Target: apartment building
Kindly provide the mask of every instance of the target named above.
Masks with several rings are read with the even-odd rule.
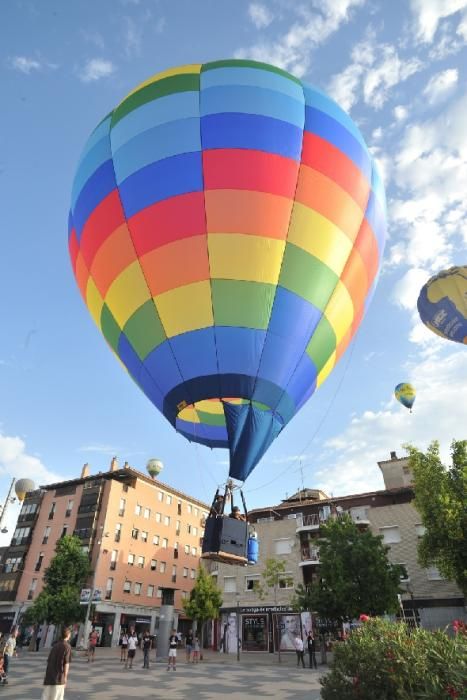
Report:
[[[138,471],[126,464],[121,469],[114,457],[108,471],[91,475],[86,464],[79,478],[44,486],[26,497],[11,544],[3,556],[2,572],[0,576],[0,611],[10,623],[12,611],[18,616],[31,604],[43,588],[43,574],[54,555],[57,540],[67,534],[74,534],[80,538],[84,550],[88,552],[94,574],[88,585],[102,591],[102,600],[97,603],[94,624],[99,628],[103,645],[117,645],[121,629],[133,625],[137,630],[150,629],[152,633],[157,629],[164,592],[173,601],[176,621],[183,617],[182,600],[188,596],[195,582],[208,505]]]
[[[386,490],[333,498],[318,490],[304,489],[277,505],[256,509],[250,512],[249,519],[256,529],[260,543],[260,557],[257,565],[246,567],[234,567],[221,564],[210,565],[211,571],[223,593],[224,599],[220,620],[213,630],[213,642],[218,645],[223,644],[227,651],[236,652],[237,636],[239,632],[243,650],[276,650],[280,644],[283,651],[287,650],[286,630],[310,629],[311,619],[306,614],[296,615],[290,606],[293,590],[299,583],[306,585],[319,577],[320,566],[318,541],[323,524],[330,518],[348,512],[359,528],[370,528],[373,533],[381,536],[390,549],[388,555],[391,562],[403,565],[404,576],[401,582],[401,617],[415,620],[427,629],[442,628],[456,618],[465,618],[465,602],[461,592],[453,582],[444,580],[435,568],[423,569],[417,562],[417,542],[424,532],[420,516],[414,506],[414,490],[407,458],[398,458],[395,452],[391,452],[390,459],[378,463],[384,478]],[[270,557],[282,559],[286,563],[284,578],[274,596],[271,590],[266,600],[261,601],[255,591],[255,581],[260,581],[265,561]]]

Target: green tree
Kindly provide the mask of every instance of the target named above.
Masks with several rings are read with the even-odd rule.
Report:
[[[91,573],[91,569],[88,557],[83,551],[80,539],[73,536],[65,536],[58,540],[55,554],[44,574],[44,588],[26,614],[27,621],[38,623],[45,621],[55,624],[68,624],[84,620],[85,606],[81,606],[79,602],[80,591],[84,586]]]
[[[401,570],[399,566],[391,564],[387,558],[388,547],[382,545],[382,538],[374,535],[368,530],[360,531],[348,514],[336,519],[331,519],[323,528],[323,537],[318,540],[320,565],[319,570],[320,580],[312,583],[307,598],[313,608],[321,617],[340,622],[344,620],[358,618],[361,613],[376,615],[397,611]]]
[[[406,446],[410,456],[409,464],[413,472],[415,491],[415,505],[421,516],[421,520],[426,530],[418,545],[418,558],[421,566],[435,565],[443,576],[456,582],[465,595],[467,594],[467,440],[451,442],[452,467],[447,468],[442,464],[439,453],[439,444],[435,441],[429,447],[425,454],[412,446]]]
[[[263,600],[268,597],[270,591],[272,591],[275,605],[277,605],[277,597],[280,589],[289,586],[293,583],[293,579],[285,575],[286,566],[284,561],[279,559],[269,558],[265,560],[265,567],[261,575],[262,581],[254,582],[254,590],[260,599]],[[278,661],[281,662],[281,657],[280,644],[278,644]],[[280,630],[278,626],[277,633],[277,638],[280,639]],[[277,619],[277,625],[279,624]]]
[[[197,622],[201,629],[201,649],[204,649],[204,624],[209,620],[219,618],[219,610],[222,604],[222,594],[211,575],[206,571],[202,565],[199,565],[197,575],[196,582],[191,592],[188,600],[183,601],[183,607],[186,615]]]

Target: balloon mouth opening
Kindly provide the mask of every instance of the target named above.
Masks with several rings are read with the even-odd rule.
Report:
[[[251,404],[257,408],[264,411],[271,411],[270,407],[264,404],[242,397],[223,397],[221,398],[212,398],[200,400],[194,403],[180,406],[177,417],[177,422],[180,427],[184,426],[185,430],[189,429],[192,440],[197,441],[197,430],[202,439],[203,427],[209,427],[220,432],[227,430],[224,409],[224,403],[228,403],[236,405]]]

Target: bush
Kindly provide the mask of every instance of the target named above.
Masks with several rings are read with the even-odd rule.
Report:
[[[467,635],[463,627],[454,626],[455,638],[450,638],[442,631],[432,632],[421,629],[410,630],[404,623],[393,623],[375,618],[364,621],[361,627],[351,633],[347,641],[334,644],[334,659],[330,673],[321,679],[323,700],[345,700],[349,699],[372,700],[440,700],[453,698],[467,700]]]

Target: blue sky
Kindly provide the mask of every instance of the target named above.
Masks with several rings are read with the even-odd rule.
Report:
[[[409,440],[424,448],[431,439],[438,438],[447,457],[450,439],[467,437],[467,356],[464,348],[438,339],[423,327],[416,314],[418,290],[429,275],[451,264],[466,264],[467,232],[467,94],[467,0],[310,0],[293,3],[277,0],[267,2],[118,0],[60,2],[11,0],[0,8],[0,73],[2,88],[0,168],[1,233],[0,454],[0,496],[5,497],[11,477],[31,476],[38,483],[77,476],[86,461],[94,472],[107,469],[113,455],[142,470],[150,457],[159,457],[165,463],[163,481],[207,501],[227,473],[227,454],[192,445],[179,437],[120,368],[97,331],[79,295],[69,263],[67,247],[67,218],[73,174],[82,148],[90,131],[132,88],[156,72],[172,66],[238,56],[271,62],[322,88],[350,112],[380,164],[387,187],[389,235],[381,277],[373,302],[353,343],[333,373],[272,446],[245,486],[249,507],[275,503],[304,484],[336,495],[383,487],[376,461]],[[412,416],[393,400],[393,387],[401,381],[412,381],[419,391]]]

